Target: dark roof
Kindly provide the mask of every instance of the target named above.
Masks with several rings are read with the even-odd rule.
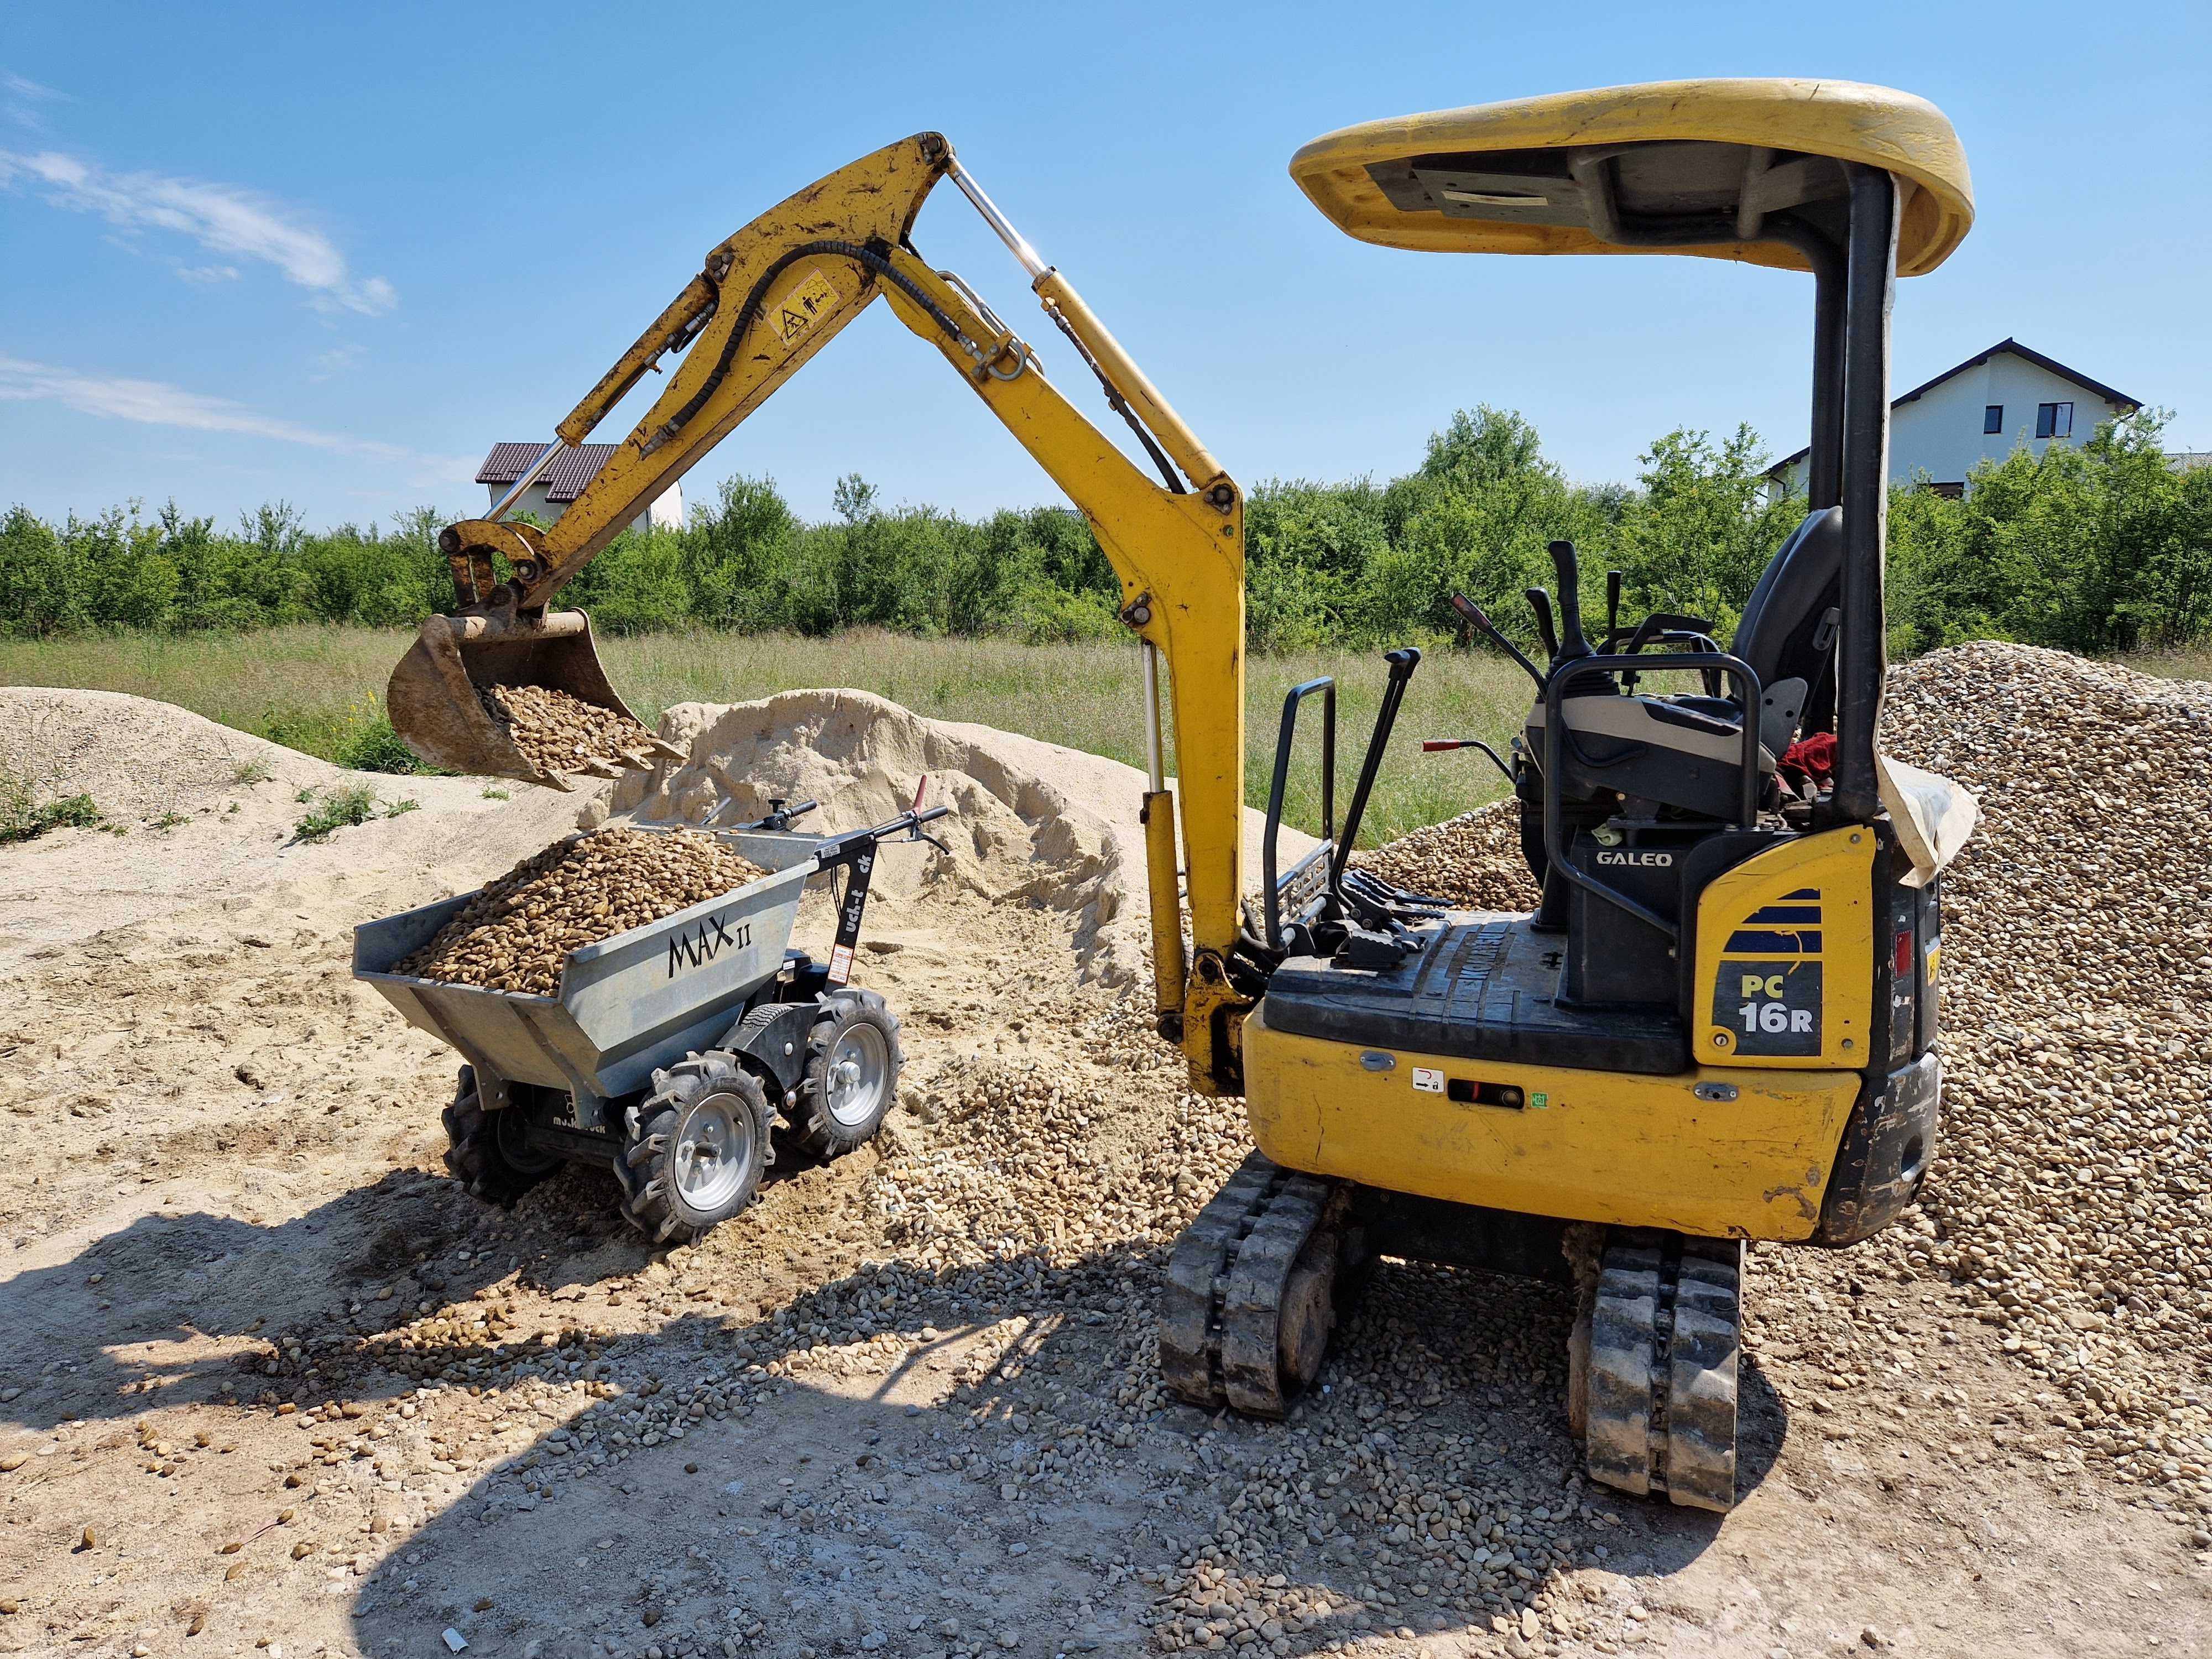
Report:
[[[2071,381],[2130,414],[2142,407],[2140,401],[2023,345],[2009,337],[1982,352],[1959,363],[1893,400],[1892,410],[1921,398],[1923,394],[1968,369],[1978,366],[2001,352],[2010,352],[2037,366]],[[1773,476],[1803,460],[1809,454],[1809,445],[1770,466],[1765,476]]]
[[[555,458],[542,477],[548,502],[572,502],[615,453],[618,445],[587,443],[567,449]],[[496,486],[510,485],[523,475],[546,447],[538,442],[501,442],[494,445],[476,477],[477,483]]]

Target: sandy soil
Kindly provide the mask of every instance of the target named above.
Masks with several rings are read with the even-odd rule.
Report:
[[[1235,1106],[1196,1101],[1144,1026],[1136,775],[1114,764],[839,692],[669,715],[694,765],[620,786],[615,809],[697,821],[750,807],[748,792],[818,795],[828,828],[889,815],[926,769],[959,810],[953,857],[900,848],[879,885],[862,973],[906,1018],[906,1103],[876,1145],[830,1166],[780,1162],[760,1205],[692,1249],[657,1255],[623,1228],[603,1176],[564,1174],[502,1213],[470,1201],[438,1162],[453,1058],[349,979],[350,926],[477,884],[609,804],[448,780],[369,780],[419,809],[297,845],[295,794],[354,780],[164,706],[90,693],[2,692],[0,731],[36,740],[48,783],[89,789],[129,832],[66,831],[0,852],[0,1079],[15,1176],[0,1192],[0,1651],[31,1654],[496,1656],[1132,1654],[1190,1644],[1259,1653],[2191,1653],[2207,1650],[2212,1572],[2188,1535],[2040,1434],[2027,1379],[1945,1285],[1868,1257],[1758,1251],[1753,1263],[1744,1503],[1727,1519],[1620,1499],[1583,1485],[1558,1409],[1567,1307],[1549,1288],[1389,1264],[1291,1423],[1214,1420],[1162,1399],[1148,1332],[1164,1243],[1242,1152]],[[802,916],[801,944],[827,939],[819,904]]]

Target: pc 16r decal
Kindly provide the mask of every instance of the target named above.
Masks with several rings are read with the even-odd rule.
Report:
[[[1714,997],[1713,1022],[1734,1034],[1734,1052],[1743,1055],[1809,1056],[1821,1054],[1822,967],[1820,962],[1723,959]]]
[[[1805,887],[1753,910],[1729,937],[1714,988],[1711,1021],[1733,1035],[1733,1052],[1741,1056],[1815,1057],[1822,1053],[1822,892]]]

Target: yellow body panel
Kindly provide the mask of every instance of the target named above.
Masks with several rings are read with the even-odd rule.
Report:
[[[1837,80],[1747,79],[1690,80],[1551,94],[1365,123],[1324,135],[1304,146],[1292,159],[1291,176],[1320,210],[1349,235],[1379,245],[1425,251],[1535,254],[1669,252],[1729,258],[1790,269],[1808,269],[1803,254],[1777,243],[1748,241],[1658,249],[1610,244],[1582,226],[1533,224],[1398,210],[1368,174],[1369,165],[1429,155],[1591,147],[1652,142],[1705,141],[1808,153],[1881,167],[1915,187],[1906,192],[1896,253],[1899,276],[1922,274],[1940,265],[1967,233],[1974,216],[1972,185],[1963,149],[1947,118],[1932,103],[1889,88]]]
[[[1813,1232],[1839,1140],[1862,1081],[1855,1073],[1701,1069],[1671,1078],[1523,1066],[1374,1049],[1269,1030],[1265,999],[1243,1022],[1249,1122],[1259,1149],[1285,1167],[1396,1191],[1536,1215],[1616,1224],[1666,1228],[1700,1236],[1802,1241]],[[1462,1102],[1415,1086],[1417,1068],[1461,1079],[1521,1088],[1528,1104],[1521,1109]],[[1733,1087],[1735,1099],[1705,1102],[1693,1092],[1700,1084]],[[1362,1057],[1389,1053],[1391,1069],[1376,1069]]]
[[[1698,1004],[1692,1012],[1692,1052],[1705,1064],[1717,1066],[1802,1069],[1860,1068],[1867,1066],[1876,945],[1871,876],[1877,840],[1872,829],[1855,825],[1809,835],[1764,851],[1712,880],[1699,896],[1696,932]]]

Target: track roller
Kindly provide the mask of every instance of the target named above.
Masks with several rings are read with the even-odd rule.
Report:
[[[1705,1239],[1639,1230],[1613,1233],[1605,1249],[1585,1326],[1578,1320],[1571,1355],[1571,1421],[1580,1420],[1590,1479],[1633,1494],[1664,1493],[1677,1504],[1725,1512],[1734,1506],[1743,1245],[1741,1241]]]
[[[1256,1152],[1250,1154],[1176,1243],[1168,1264],[1160,1328],[1159,1359],[1170,1391],[1189,1404],[1279,1419],[1317,1373],[1334,1322],[1334,1288],[1346,1256],[1345,1184],[1283,1170]]]

